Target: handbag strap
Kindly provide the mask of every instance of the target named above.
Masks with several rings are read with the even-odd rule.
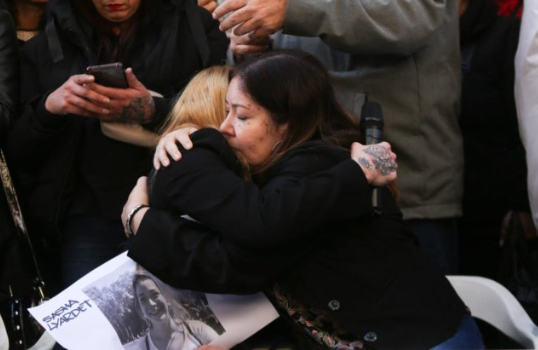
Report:
[[[18,199],[4,155],[3,151],[0,148],[0,176],[10,211],[19,237],[27,247],[32,259],[35,275],[34,282],[33,280],[34,288],[43,302],[46,298],[44,292],[44,282],[42,278],[33,246],[24,220],[22,214]]]

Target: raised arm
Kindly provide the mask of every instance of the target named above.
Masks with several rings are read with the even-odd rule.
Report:
[[[150,204],[158,209],[173,210],[182,214],[187,214],[215,230],[225,230],[227,238],[249,245],[264,247],[275,245],[302,235],[331,220],[371,214],[371,188],[365,175],[358,163],[342,152],[336,152],[328,146],[312,145],[320,151],[312,151],[312,147],[304,147],[292,152],[278,167],[278,175],[262,188],[244,180],[233,171],[221,155],[227,153],[231,163],[236,159],[223,138],[217,130],[206,129],[193,134],[194,148],[189,151],[182,149],[183,156],[181,160],[158,172],[153,189],[153,197],[157,201]],[[395,178],[394,160],[390,157],[371,165]]]
[[[446,0],[420,0],[416,1],[404,0],[382,1],[348,0],[227,0],[214,11],[214,16],[222,20],[221,31],[235,27],[234,32],[238,35],[248,34],[253,39],[269,35],[281,29],[287,34],[320,38],[331,48],[349,53],[364,54],[410,55],[428,44],[434,32],[442,25],[445,14]]]
[[[152,197],[155,201],[150,210],[146,209],[133,227],[135,234],[129,255],[164,281],[178,287],[221,293],[251,293],[267,287],[279,277],[289,264],[304,255],[304,243],[300,239],[307,235],[313,240],[323,232],[323,225],[335,220],[365,216],[371,213],[370,186],[357,163],[341,153],[322,146],[318,152],[309,147],[297,152],[278,169],[279,174],[261,188],[242,179],[230,168],[233,164],[233,154],[227,154],[225,141],[216,130],[202,130],[193,135],[194,148],[184,153],[182,160],[161,171],[156,180]],[[143,181],[135,189],[124,209],[124,218],[132,204],[147,204]],[[181,218],[180,214],[188,214],[205,225]],[[204,136],[218,136],[216,144],[214,138],[204,143]],[[279,251],[279,261],[274,261],[274,251]]]

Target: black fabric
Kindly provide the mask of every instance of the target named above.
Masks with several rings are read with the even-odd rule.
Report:
[[[514,93],[514,60],[518,43],[520,23],[518,19],[510,17],[497,17],[491,1],[470,1],[468,10],[461,18],[460,24],[467,23],[468,29],[461,32],[466,44],[461,50],[473,46],[473,56],[462,84],[462,92],[460,124],[464,142],[465,167],[464,180],[463,214],[460,227],[460,271],[464,274],[480,275],[498,280],[501,258],[501,250],[498,243],[503,219],[510,210],[530,212],[527,188],[527,172],[525,151],[520,139]]]
[[[418,249],[415,238],[406,227],[392,198],[385,191],[383,215],[372,215],[371,191],[361,170],[345,151],[314,142],[309,142],[291,152],[270,171],[268,182],[261,188],[242,180],[233,172],[234,157],[221,135],[214,129],[193,134],[194,149],[183,154],[182,160],[157,173],[150,200],[151,208],[145,215],[129,251],[129,256],[166,282],[177,287],[208,292],[243,294],[269,288],[276,280],[285,285],[297,299],[329,315],[342,327],[361,339],[369,332],[377,332],[378,340],[371,344],[374,348],[406,349],[426,349],[448,339],[456,330],[466,309],[450,284]],[[331,300],[339,300],[341,308],[333,311],[328,305]],[[180,214],[188,214],[207,226],[181,218]]]
[[[18,106],[19,100],[18,96],[19,84],[19,70],[18,47],[15,26],[11,17],[8,12],[0,9],[0,149],[6,145],[7,134],[11,124],[18,112]]]
[[[531,239],[525,238],[523,227],[518,215],[512,215],[507,228],[507,238],[503,247],[501,269],[499,276],[499,281],[508,288],[521,303],[535,323],[538,322],[538,239]]]
[[[460,46],[463,47],[469,43],[474,42],[496,21],[497,15],[497,8],[492,0],[469,0],[467,9],[464,14],[461,15],[459,20],[460,36]]]
[[[45,110],[44,103],[49,93],[63,84],[71,75],[83,73],[88,65],[98,63],[94,45],[93,31],[84,20],[74,14],[69,0],[51,0],[48,5],[48,19],[54,20],[56,33],[61,44],[63,59],[55,63],[50,55],[47,33],[43,33],[25,45],[22,52],[22,99],[25,103],[23,114],[15,124],[8,141],[8,149],[13,165],[24,174],[24,188],[29,194],[30,214],[50,230],[57,230],[58,222],[68,214],[85,214],[118,219],[124,202],[139,176],[146,174],[151,167],[151,150],[109,139],[103,136],[97,119],[85,118],[74,115],[62,116],[52,115]],[[124,56],[123,66],[132,68],[136,76],[148,89],[165,95],[163,99],[155,98],[156,112],[153,122],[144,126],[153,130],[159,126],[169,111],[175,94],[180,91],[195,73],[205,67],[198,54],[182,2],[177,5],[169,1],[152,3],[150,20],[142,19],[133,40]],[[224,63],[228,42],[224,33],[218,31],[218,22],[212,19],[208,12],[199,7],[198,13],[209,47],[209,65]],[[159,26],[153,25],[157,18]]]

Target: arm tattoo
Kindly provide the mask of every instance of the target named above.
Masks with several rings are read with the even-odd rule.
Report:
[[[396,163],[391,160],[391,156],[389,152],[384,148],[379,146],[370,146],[365,148],[364,152],[374,157],[373,162],[375,167],[381,174],[385,176],[395,171],[396,171]]]
[[[142,124],[147,123],[151,121],[153,117],[155,105],[152,97],[145,101],[141,98],[138,98],[130,102],[128,106],[123,108],[120,119],[124,121],[136,122]]]

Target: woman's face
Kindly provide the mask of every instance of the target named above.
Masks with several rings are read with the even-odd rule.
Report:
[[[250,166],[255,167],[260,165],[269,158],[277,142],[281,141],[286,130],[287,125],[283,125],[277,126],[270,117],[270,113],[266,109],[255,102],[246,94],[241,89],[240,78],[236,77],[231,80],[228,90],[226,100],[227,107],[229,111],[226,118],[220,127],[220,131],[226,138],[230,146],[239,157],[244,159]]]
[[[117,23],[121,23],[133,17],[137,12],[140,6],[142,0],[92,0],[95,7],[99,14],[107,20],[111,22]]]
[[[155,282],[150,279],[141,279],[138,283],[136,290],[137,297],[142,310],[142,312],[146,319],[152,322],[162,322],[168,318],[168,305],[166,300],[155,283]]]

